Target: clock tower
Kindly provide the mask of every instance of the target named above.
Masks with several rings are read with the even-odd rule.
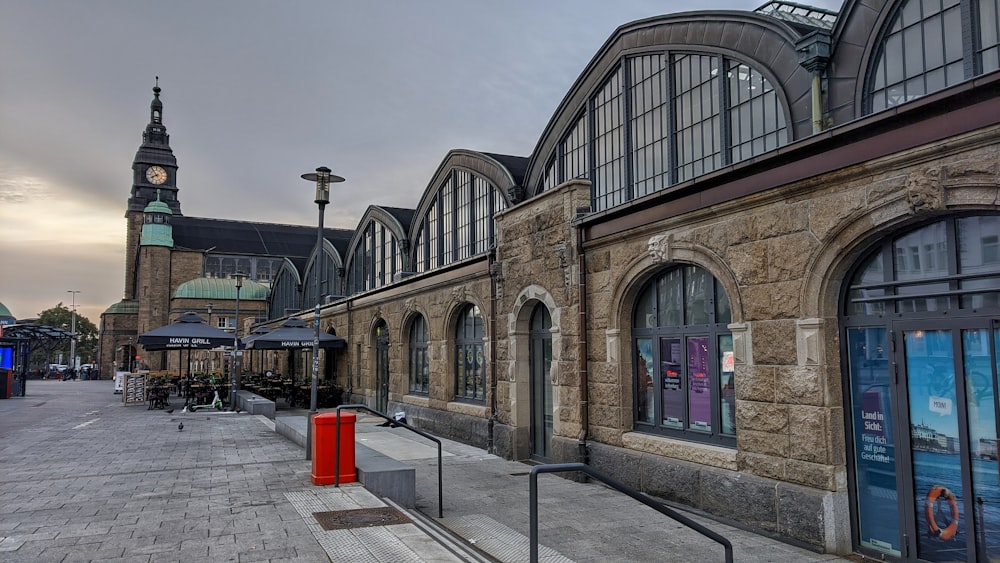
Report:
[[[149,204],[159,201],[162,205],[166,205],[174,216],[182,215],[177,195],[178,191],[176,180],[177,168],[176,159],[169,144],[169,137],[162,120],[163,110],[157,76],[153,91],[154,97],[150,105],[150,117],[142,136],[142,143],[136,153],[132,165],[132,187],[125,216],[127,220],[125,287],[124,298],[129,299],[136,299],[136,265],[144,217],[144,211]]]

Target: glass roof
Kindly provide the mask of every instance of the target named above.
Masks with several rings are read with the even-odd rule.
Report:
[[[831,30],[836,22],[838,13],[833,11],[792,2],[778,0],[767,3],[756,9],[755,12],[786,21],[827,30]]]

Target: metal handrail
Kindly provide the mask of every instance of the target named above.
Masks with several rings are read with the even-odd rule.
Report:
[[[530,471],[529,477],[530,505],[530,563],[538,563],[538,534],[537,475],[541,473],[580,471],[614,489],[679,522],[684,525],[721,544],[725,550],[725,563],[733,563],[733,549],[731,544],[726,538],[643,494],[627,486],[599,473],[589,466],[582,463],[564,463],[534,466]]]
[[[362,410],[380,417],[397,426],[405,428],[437,444],[438,478],[438,501],[439,513],[438,518],[443,518],[443,484],[442,461],[442,445],[440,440],[432,436],[405,423],[396,420],[383,413],[374,410],[363,404],[349,404],[336,407],[337,413],[335,447],[335,487],[339,487],[340,469],[340,411],[343,409]]]

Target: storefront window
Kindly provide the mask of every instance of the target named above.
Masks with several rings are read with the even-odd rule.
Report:
[[[734,445],[736,432],[735,415],[735,372],[732,337],[727,326],[731,321],[729,301],[721,287],[710,273],[696,266],[676,266],[655,277],[638,296],[633,316],[636,408],[634,415],[636,429],[682,437],[686,439]]]

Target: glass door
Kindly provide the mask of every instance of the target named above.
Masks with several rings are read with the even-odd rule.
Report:
[[[375,409],[379,412],[386,413],[388,407],[389,385],[389,340],[388,329],[385,323],[380,323],[376,328],[376,364],[375,368],[376,376],[376,404]]]
[[[544,305],[538,304],[532,314],[531,322],[529,354],[531,389],[531,458],[543,461],[551,460],[551,445],[553,429],[553,404],[551,375],[552,347],[551,317]]]
[[[900,382],[901,412],[907,431],[908,455],[904,462],[907,469],[903,510],[909,514],[909,546],[919,559],[929,561],[1000,561],[1000,472],[997,465],[997,344],[1000,339],[1000,331],[987,325],[971,329],[966,318],[960,327],[924,323],[919,327],[902,326],[899,335],[898,358],[903,376]]]
[[[998,388],[1000,329],[995,322],[968,318],[961,321],[894,323],[891,331],[882,326],[847,329],[847,359],[851,375],[851,389],[854,477],[852,488],[859,545],[866,550],[906,560],[939,561],[1000,561],[1000,470],[997,459]]]

